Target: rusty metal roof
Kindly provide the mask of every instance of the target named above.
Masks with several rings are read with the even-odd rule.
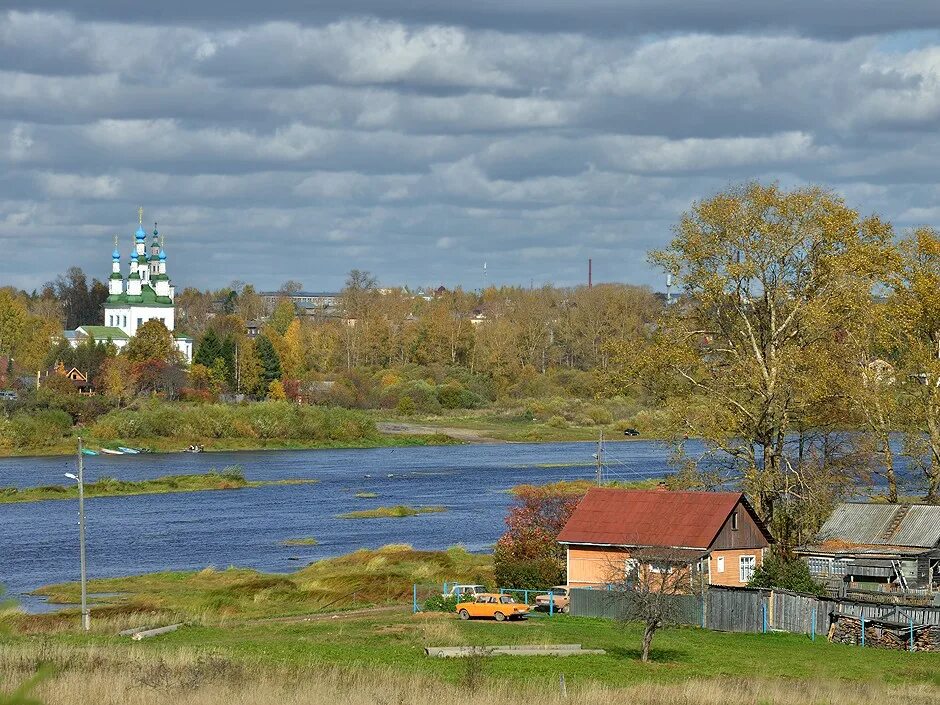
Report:
[[[609,488],[592,488],[580,502],[558,537],[558,541],[562,543],[622,546],[649,546],[706,549],[710,546],[733,510],[743,499],[743,494],[732,492],[686,492],[625,490]]]
[[[820,531],[816,541],[822,543],[835,541],[868,546],[886,546],[932,548],[940,544],[940,506],[856,503],[844,503],[837,506]]]

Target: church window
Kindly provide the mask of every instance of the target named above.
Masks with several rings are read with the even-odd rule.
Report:
[[[123,317],[123,326],[127,327],[127,319],[126,315],[124,316]]]
[[[142,318],[138,318],[137,321],[137,326],[140,327],[142,326]]]

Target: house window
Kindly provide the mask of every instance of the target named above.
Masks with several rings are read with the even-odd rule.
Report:
[[[717,557],[717,572],[722,574],[725,570],[725,559],[722,555],[721,557]]]
[[[738,512],[734,511],[731,517],[731,528],[734,532],[738,530]]]
[[[748,583],[753,576],[755,570],[756,560],[755,556],[751,555],[742,555],[739,559],[739,581],[742,583]]]

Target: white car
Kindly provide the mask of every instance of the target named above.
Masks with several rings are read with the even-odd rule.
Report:
[[[456,584],[448,587],[448,591],[443,593],[443,597],[462,596],[467,595],[474,596],[487,592],[486,586],[475,584]]]

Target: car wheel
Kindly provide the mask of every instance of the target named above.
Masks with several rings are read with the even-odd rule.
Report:
[[[505,620],[506,616],[501,612],[497,611],[496,613],[495,611],[494,617],[496,621],[501,622]]]
[[[460,619],[465,620],[469,620],[470,616],[469,612],[465,609],[460,609],[459,614]]]

